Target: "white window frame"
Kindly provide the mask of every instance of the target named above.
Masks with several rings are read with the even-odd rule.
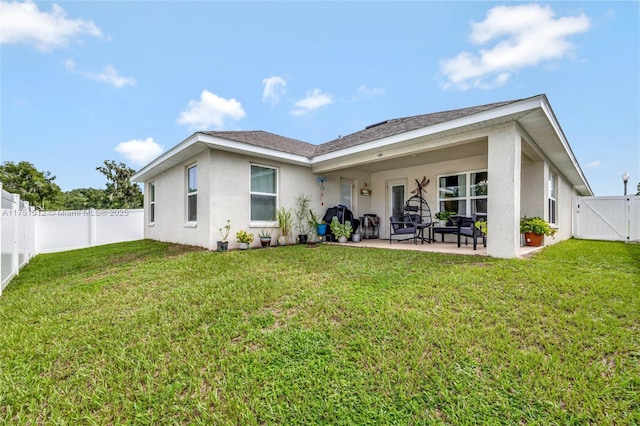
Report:
[[[265,164],[257,163],[250,163],[249,190],[249,199],[250,207],[249,205],[250,225],[252,227],[273,227],[277,226],[277,221],[275,216],[273,220],[252,220],[251,215],[252,206],[251,203],[251,197],[255,195],[275,197],[275,206],[276,212],[280,205],[279,201],[280,175],[280,169],[277,167]],[[253,191],[251,187],[252,171],[254,166],[274,170],[276,174],[275,179],[275,193]]]
[[[557,225],[557,204],[558,178],[556,174],[550,172],[549,177],[548,186],[549,184],[548,192],[548,222],[552,225]]]
[[[149,225],[153,225],[155,222],[155,212],[156,208],[155,191],[155,182],[150,182],[149,185]]]
[[[197,164],[192,164],[186,167],[186,174],[185,191],[186,195],[185,200],[186,204],[185,208],[186,220],[186,226],[193,227],[197,224],[197,195],[198,193]],[[189,206],[190,206],[190,201],[189,203],[191,197],[195,197],[196,208],[195,215],[195,220],[190,219],[191,214]],[[195,191],[190,191],[190,184],[189,186],[190,170],[195,169]]]
[[[443,174],[437,176],[438,187],[437,188],[437,203],[438,211],[441,211],[441,203],[448,201],[465,201],[465,212],[456,212],[456,214],[462,214],[465,216],[471,216],[472,212],[472,202],[475,200],[488,199],[488,184],[487,187],[487,194],[479,195],[472,195],[472,190],[471,175],[475,173],[487,173],[487,182],[488,180],[488,169],[480,169],[478,170],[463,171]],[[440,179],[453,176],[460,176],[465,174],[465,195],[460,197],[442,198],[440,196],[441,192],[440,187]],[[488,212],[480,212],[484,214]]]
[[[354,184],[353,180],[345,178],[340,178],[340,204],[346,206],[349,210],[354,211]],[[343,189],[348,187],[349,196],[348,199],[348,203],[343,196]]]

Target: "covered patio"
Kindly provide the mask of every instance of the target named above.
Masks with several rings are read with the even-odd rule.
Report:
[[[474,251],[471,242],[466,246],[463,241],[459,248],[455,242],[442,242],[438,241],[430,243],[421,244],[419,241],[416,245],[411,240],[401,241],[394,241],[390,244],[388,239],[381,238],[379,239],[365,239],[356,243],[349,241],[345,243],[325,243],[352,247],[369,248],[389,249],[396,250],[406,250],[470,256],[488,256],[487,249],[480,244],[478,244],[477,250]],[[522,258],[542,250],[545,247],[520,246],[518,257]]]

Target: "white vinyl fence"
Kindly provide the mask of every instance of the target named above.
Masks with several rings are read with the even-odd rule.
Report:
[[[573,237],[581,239],[588,239],[633,242],[640,242],[640,196],[613,196],[609,197],[576,197],[574,207],[574,224]]]
[[[34,208],[30,206],[28,202],[21,201],[18,195],[12,194],[4,190],[0,183],[1,201],[0,226],[0,243],[1,251],[0,274],[1,279],[0,284],[0,295],[8,283],[18,272],[21,267],[27,264],[30,259],[35,255],[34,232]]]
[[[144,210],[140,209],[132,210],[92,210],[54,211],[38,211],[35,218],[35,253],[49,253],[77,249],[118,242],[139,240],[144,238]]]
[[[56,252],[126,241],[140,240],[144,238],[144,209],[128,210],[99,210],[69,211],[37,211],[26,202],[20,200],[19,196],[5,191],[0,183],[0,191],[2,195],[2,208],[0,216],[0,240],[1,252],[0,275],[1,279],[0,293],[19,271],[35,254]]]

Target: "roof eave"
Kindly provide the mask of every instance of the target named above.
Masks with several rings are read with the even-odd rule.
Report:
[[[196,132],[186,139],[145,166],[134,175],[131,180],[135,182],[144,182],[149,180],[160,173],[172,167],[177,164],[187,160],[203,150],[208,148],[237,153],[244,155],[272,160],[292,164],[309,167],[311,166],[311,161],[308,157],[230,140],[219,137],[206,134],[200,132]]]

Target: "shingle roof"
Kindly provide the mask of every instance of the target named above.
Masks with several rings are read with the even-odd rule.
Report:
[[[388,120],[369,126],[363,130],[351,134],[317,146],[314,155],[319,155],[358,145],[422,128],[449,121],[481,112],[489,110],[520,101],[521,100],[515,100],[496,103],[441,112],[426,114]]]
[[[200,133],[288,153],[304,156],[309,158],[392,136],[450,121],[525,100],[530,98],[526,98],[440,112],[386,120],[372,125],[362,130],[319,145],[312,144],[263,131],[206,131]]]
[[[200,133],[212,136],[244,143],[288,153],[309,157],[312,157],[317,146],[312,144],[263,131],[205,131]]]

